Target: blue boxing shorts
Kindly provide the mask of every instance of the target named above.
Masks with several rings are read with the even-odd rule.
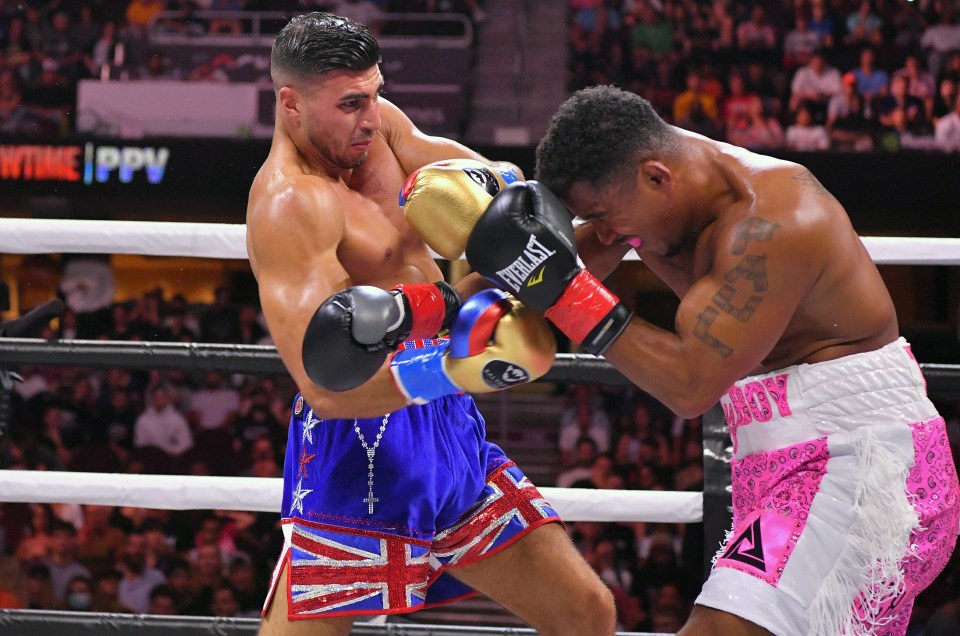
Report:
[[[485,423],[469,395],[452,395],[376,418],[319,420],[300,394],[294,401],[285,460],[282,517],[284,548],[275,569],[264,609],[265,615],[284,564],[288,566],[288,620],[410,612],[458,600],[475,592],[445,570],[475,563],[502,550],[540,525],[560,521],[556,512],[499,447],[485,440]]]

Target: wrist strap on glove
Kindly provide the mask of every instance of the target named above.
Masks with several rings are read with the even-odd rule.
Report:
[[[595,355],[602,355],[611,344],[623,331],[632,318],[632,312],[625,307],[616,296],[588,271],[584,268],[573,278],[560,297],[545,313],[545,317],[555,324],[560,330],[587,351]]]
[[[403,299],[405,312],[404,328],[409,321],[409,331],[404,330],[403,340],[431,338],[451,324],[460,306],[460,300],[455,290],[445,282],[441,281],[436,283],[404,284],[395,286],[391,291],[399,291]]]

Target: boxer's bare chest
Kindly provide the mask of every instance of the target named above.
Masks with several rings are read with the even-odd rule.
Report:
[[[353,284],[368,284],[389,288],[398,283],[422,282],[441,279],[440,272],[421,239],[407,223],[398,202],[399,193],[406,176],[397,159],[387,145],[372,148],[366,163],[355,169],[341,195],[345,203],[345,227],[344,236],[338,249],[339,260],[350,276]]]

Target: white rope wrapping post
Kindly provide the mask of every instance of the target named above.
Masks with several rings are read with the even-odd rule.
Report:
[[[81,220],[24,219],[0,218],[0,253],[26,254],[75,253],[119,254],[136,254],[152,256],[182,256],[204,258],[246,259],[246,226],[240,224]],[[862,241],[875,262],[879,264],[924,265],[960,265],[960,238],[870,237],[861,237]],[[637,254],[631,250],[624,260],[639,260]]]
[[[0,501],[30,503],[70,503],[180,510],[234,510],[278,513],[282,495],[282,480],[277,478],[149,475],[44,471],[0,471]],[[552,488],[540,488],[541,493],[555,508],[563,519],[569,521],[641,521],[675,523],[698,522],[702,520],[702,492],[632,491]]]

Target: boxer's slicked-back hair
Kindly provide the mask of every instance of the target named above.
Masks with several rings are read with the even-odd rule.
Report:
[[[271,54],[271,72],[276,86],[279,78],[286,76],[299,79],[315,79],[334,70],[360,71],[368,69],[381,61],[380,47],[376,39],[366,26],[350,19],[323,12],[313,12],[295,17],[281,29],[272,47]]]
[[[574,183],[583,182],[595,188],[608,186],[620,177],[633,175],[638,161],[662,156],[672,149],[677,134],[660,117],[647,100],[633,93],[610,86],[599,86],[580,90],[565,101],[551,120],[548,131],[537,147],[536,156],[535,178],[560,197],[566,197]]]

